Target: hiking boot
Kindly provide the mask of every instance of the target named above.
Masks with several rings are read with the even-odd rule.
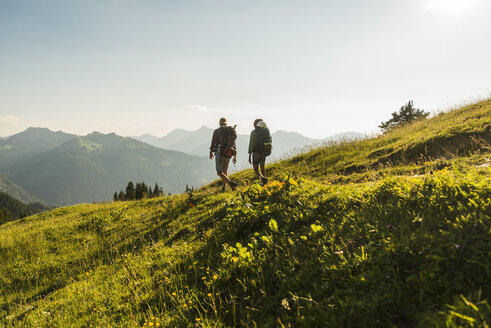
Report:
[[[267,185],[267,183],[269,179],[265,177],[261,177],[261,186],[264,186],[266,183]]]
[[[234,190],[235,192],[237,185],[238,184],[232,181],[230,182],[230,186],[233,192]]]

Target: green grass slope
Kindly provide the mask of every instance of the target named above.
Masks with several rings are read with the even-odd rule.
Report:
[[[386,176],[405,174],[424,174],[428,162],[439,163],[439,166],[448,166],[448,162],[459,157],[466,157],[466,163],[482,163],[491,149],[491,100],[486,100],[441,114],[392,131],[376,138],[346,142],[335,143],[319,148],[313,149],[304,153],[268,166],[268,174],[278,178],[282,177],[286,172],[291,172],[297,175],[301,175],[320,182],[342,183],[351,182],[374,181]],[[246,170],[234,176],[247,184],[253,176],[252,170]]]
[[[491,325],[490,297],[491,293],[491,194],[489,154],[490,101],[485,101],[404,128],[374,139],[333,145],[313,150],[271,166],[273,179],[265,188],[249,181],[253,178],[250,169],[236,174],[235,178],[247,184],[234,193],[218,193],[215,183],[192,193],[139,201],[84,205],[56,209],[0,226],[0,327],[403,327],[482,327]]]

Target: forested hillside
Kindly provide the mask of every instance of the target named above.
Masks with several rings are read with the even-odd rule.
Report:
[[[8,212],[8,216],[5,217],[9,219],[3,220],[6,221],[15,220],[21,218],[49,209],[49,207],[40,203],[34,203],[26,204],[19,200],[3,192],[0,192],[0,208]],[[1,223],[5,222],[0,222]]]
[[[213,164],[208,158],[189,155],[175,151],[164,150],[133,139],[119,136],[115,134],[103,134],[95,132],[83,137],[74,137],[60,145],[35,155],[24,161],[20,161],[2,172],[7,178],[45,203],[59,206],[87,202],[102,201],[112,199],[113,193],[131,180],[146,181],[150,183],[159,183],[166,193],[174,193],[184,191],[186,184],[193,186],[199,186],[210,181],[215,176]]]

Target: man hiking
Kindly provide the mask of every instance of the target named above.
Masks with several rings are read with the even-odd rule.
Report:
[[[222,190],[225,190],[227,183],[233,191],[237,188],[237,183],[231,181],[227,174],[230,158],[233,157],[232,162],[236,164],[236,139],[237,137],[235,128],[227,126],[227,119],[222,117],[219,121],[220,127],[214,130],[211,143],[209,157],[211,159],[215,158],[215,162],[217,174],[223,181],[223,185]]]
[[[265,163],[266,157],[270,155],[272,150],[272,139],[268,128],[265,122],[261,119],[256,119],[253,124],[255,129],[251,132],[248,151],[249,155],[249,163],[253,165],[253,168],[256,175],[260,180],[261,186],[264,186],[268,181],[265,171]]]

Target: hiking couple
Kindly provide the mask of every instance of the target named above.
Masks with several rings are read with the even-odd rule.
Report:
[[[223,181],[223,191],[227,184],[235,191],[238,183],[231,181],[227,174],[230,157],[235,165],[237,156],[236,141],[237,135],[235,130],[236,126],[232,127],[227,125],[227,120],[224,118],[220,118],[219,123],[220,127],[214,130],[211,143],[209,156],[212,160],[215,156],[215,162],[217,174]],[[254,172],[259,179],[261,185],[265,185],[268,181],[265,175],[265,160],[267,156],[271,154],[272,146],[272,142],[270,132],[265,122],[261,119],[256,119],[253,124],[254,128],[250,135],[248,154],[249,152],[249,163],[253,165]]]

